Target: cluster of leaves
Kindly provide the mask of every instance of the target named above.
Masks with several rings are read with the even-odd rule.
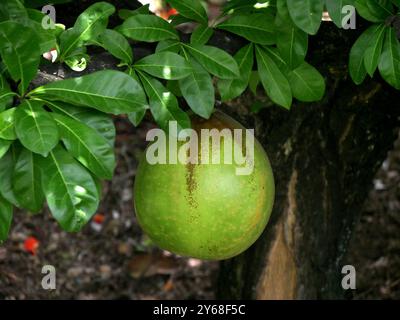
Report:
[[[356,41],[351,50],[349,64],[349,69],[351,77],[356,84],[361,84],[367,76],[373,77],[377,68],[384,79],[393,87],[400,90],[400,44],[396,34],[396,31],[393,25],[400,22],[399,7],[400,9],[400,0],[381,0],[377,1],[365,0],[357,0],[355,3],[358,13],[365,19],[373,23]]]
[[[66,53],[76,50],[96,32],[103,33],[107,24],[107,17],[114,12],[114,7],[106,3],[96,4],[80,17],[72,31],[68,30],[60,32],[57,28],[47,30],[42,28],[41,22],[44,16],[39,10],[27,9],[19,0],[7,0],[0,3],[0,53],[1,59],[0,94],[0,241],[5,239],[11,224],[13,207],[23,208],[35,213],[41,210],[45,200],[55,218],[65,230],[73,232],[81,229],[97,210],[101,195],[100,179],[112,179],[115,163],[114,147],[115,129],[111,114],[125,114],[146,109],[147,103],[143,89],[132,77],[125,73],[111,70],[100,71],[86,76],[50,83],[32,90],[30,84],[37,73],[43,53],[59,45],[66,50],[61,57],[65,57]],[[104,13],[96,21],[91,19],[100,12]]]
[[[44,14],[32,7],[44,5],[44,0],[1,0],[0,7],[0,240],[6,239],[11,223],[14,206],[38,213],[46,200],[54,217],[65,230],[73,232],[80,230],[97,210],[101,193],[101,179],[111,179],[115,165],[114,147],[115,131],[111,115],[126,114],[134,125],[139,125],[148,110],[161,128],[167,130],[169,121],[176,120],[181,129],[190,127],[189,115],[179,106],[178,98],[183,99],[194,113],[208,119],[214,110],[216,94],[224,101],[238,97],[249,87],[254,91],[260,83],[274,103],[289,109],[294,98],[304,102],[319,101],[325,93],[325,80],[316,69],[305,61],[308,47],[308,36],[318,33],[323,9],[327,8],[334,22],[341,28],[342,5],[355,3],[361,15],[370,21],[380,23],[371,27],[355,44],[350,60],[351,75],[359,84],[368,72],[371,76],[379,63],[380,72],[388,82],[398,88],[399,80],[399,44],[387,19],[395,14],[394,5],[399,5],[399,1],[273,0],[232,0],[227,3],[220,17],[211,23],[200,0],[167,0],[179,13],[169,22],[149,12],[148,5],[135,10],[120,10],[118,13],[122,23],[114,29],[108,28],[108,20],[116,11],[112,3],[98,2],[80,14],[73,27],[66,29],[58,24],[52,29],[43,29],[42,24]],[[87,53],[87,46],[100,46],[118,59],[121,71],[105,70],[32,88],[31,83],[42,61],[41,55],[53,49],[58,53],[57,63],[64,63],[75,70],[83,70],[90,58]],[[248,43],[233,56],[208,43],[216,30],[224,30],[246,39]],[[139,60],[134,57],[135,42],[157,43],[154,53]],[[189,41],[182,41],[177,27],[187,22],[197,23]]]

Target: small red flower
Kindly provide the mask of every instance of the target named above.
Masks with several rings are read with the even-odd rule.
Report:
[[[173,8],[169,10],[168,13],[169,16],[176,15],[180,14],[179,13],[176,9]]]
[[[176,9],[173,8],[168,10],[161,10],[163,11],[159,12],[159,16],[166,20],[169,20],[171,16],[176,15],[180,14],[179,13]]]
[[[100,213],[99,213],[95,215],[94,214],[93,221],[98,224],[102,224],[103,223],[105,219],[105,215]]]
[[[38,247],[39,247],[39,241],[34,237],[28,237],[25,241],[24,243],[24,247],[25,251],[26,251],[32,254],[32,255],[36,255]]]

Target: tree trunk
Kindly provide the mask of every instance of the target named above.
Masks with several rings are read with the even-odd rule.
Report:
[[[276,181],[276,203],[270,221],[264,233],[253,247],[242,255],[222,263],[218,284],[218,294],[219,298],[242,299],[308,299],[339,298],[344,296],[341,281],[342,262],[354,225],[359,219],[362,204],[368,193],[374,174],[392,148],[400,118],[399,98],[400,93],[387,85],[377,76],[359,86],[354,85],[347,73],[347,62],[351,47],[360,31],[341,31],[324,22],[322,29],[316,37],[312,37],[309,58],[310,62],[322,72],[327,81],[327,93],[323,102],[311,104],[296,103],[290,113],[275,106],[266,108],[254,116],[245,111],[254,99],[251,95],[245,96],[227,110],[234,110],[234,116],[250,127],[256,128],[256,134],[266,149],[271,161]]]

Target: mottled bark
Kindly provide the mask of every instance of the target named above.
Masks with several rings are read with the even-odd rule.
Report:
[[[379,76],[359,86],[353,84],[347,73],[347,62],[350,49],[359,31],[340,31],[325,23],[317,37],[312,37],[308,60],[322,72],[327,82],[327,94],[322,102],[310,104],[296,103],[290,112],[274,107],[269,107],[254,115],[249,115],[247,108],[252,101],[252,95],[245,96],[232,106],[225,108],[250,127],[255,127],[257,136],[266,149],[272,164],[276,181],[276,201],[270,222],[262,236],[252,248],[240,256],[222,263],[218,286],[219,298],[273,299],[341,298],[344,294],[341,284],[342,262],[354,225],[358,221],[363,203],[372,184],[373,176],[391,149],[400,123],[399,92],[386,85]]]

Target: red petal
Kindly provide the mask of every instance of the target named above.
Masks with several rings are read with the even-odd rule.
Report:
[[[103,214],[97,214],[93,217],[93,221],[96,223],[101,224],[103,223],[105,219],[105,215]]]
[[[39,246],[39,241],[34,237],[29,237],[25,240],[24,245],[24,249],[28,252],[34,255],[35,255],[37,250]]]
[[[168,13],[171,17],[171,15],[175,15],[179,14],[177,10],[173,8],[169,10]]]

